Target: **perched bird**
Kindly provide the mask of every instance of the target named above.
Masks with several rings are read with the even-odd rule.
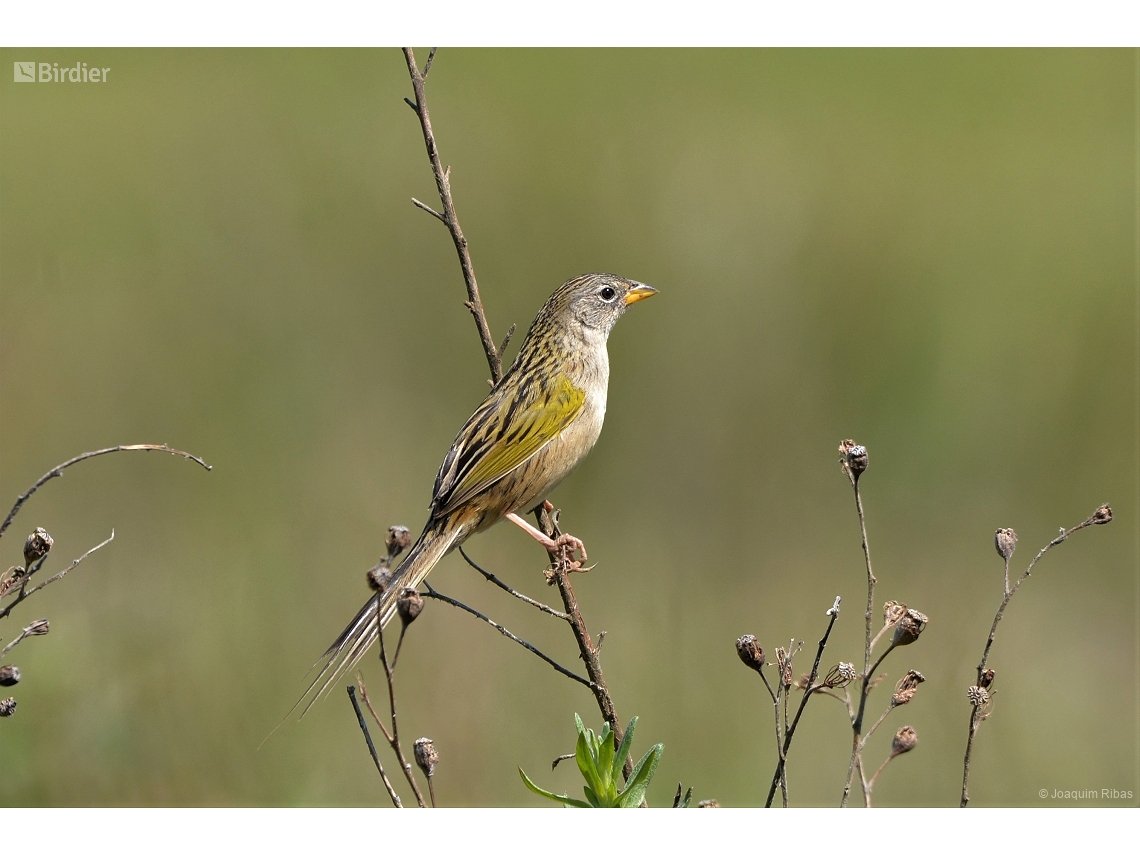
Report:
[[[377,611],[384,626],[393,617],[400,590],[417,587],[443,556],[473,535],[507,517],[551,550],[566,544],[581,551],[581,542],[565,535],[557,544],[517,515],[539,507],[553,489],[584,459],[599,437],[605,415],[609,372],[607,340],[612,328],[629,306],[658,292],[653,287],[610,274],[584,274],[563,284],[551,295],[534,320],[515,361],[460,430],[436,477],[427,525],[384,589],[371,597],[322,657],[326,662],[301,700],[313,694],[305,711],[345,673],[354,666],[378,638]]]

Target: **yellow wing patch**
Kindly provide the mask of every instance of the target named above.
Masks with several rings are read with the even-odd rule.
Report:
[[[585,392],[575,387],[567,378],[548,389],[524,409],[516,412],[504,431],[500,425],[502,436],[488,442],[488,446],[456,486],[446,506],[437,511],[437,515],[448,513],[463,502],[500,480],[521,465],[562,432],[581,412],[585,398]]]

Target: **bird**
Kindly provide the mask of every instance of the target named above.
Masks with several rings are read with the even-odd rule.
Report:
[[[552,552],[566,546],[586,557],[581,541],[567,534],[553,541],[518,515],[537,509],[565,477],[586,457],[600,435],[605,415],[609,375],[607,340],[617,320],[634,304],[659,292],[649,285],[609,273],[587,273],[559,285],[537,314],[513,363],[465,423],[444,458],[434,483],[428,521],[419,537],[382,589],[369,599],[316,663],[323,666],[298,703],[312,695],[301,716],[365,655],[394,614],[400,591],[417,588],[441,559],[475,533],[484,531],[504,518],[518,525]]]

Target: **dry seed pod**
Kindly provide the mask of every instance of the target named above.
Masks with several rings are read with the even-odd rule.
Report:
[[[985,669],[979,677],[978,686],[987,690],[991,688],[995,678],[995,673],[993,669]]]
[[[391,574],[385,565],[381,564],[374,567],[367,572],[366,577],[367,582],[371,590],[382,594],[386,592],[391,584],[392,578]]]
[[[405,627],[414,621],[420,614],[424,606],[424,602],[420,594],[412,588],[405,588],[400,591],[397,600],[397,611],[402,622]]]
[[[411,541],[410,531],[405,527],[397,525],[389,528],[385,543],[387,550],[387,559],[389,563],[410,545]]]
[[[14,714],[17,704],[16,700],[11,697],[1,700],[0,701],[0,717],[9,717]]]
[[[698,802],[697,808],[720,808],[721,806],[719,802],[715,799],[706,799]]]
[[[737,640],[736,647],[740,660],[751,669],[760,672],[765,663],[765,654],[754,635],[744,635]]]
[[[968,698],[971,704],[976,707],[984,707],[989,701],[989,693],[986,689],[979,686],[970,686],[968,689]]]
[[[841,455],[841,465],[851,473],[853,478],[857,479],[861,473],[867,469],[869,462],[868,452],[864,446],[856,444],[854,440],[846,439],[839,444],[839,451]]]
[[[1093,518],[1094,524],[1105,524],[1112,521],[1113,515],[1111,508],[1108,504],[1102,504],[1094,513]]]
[[[909,726],[904,726],[897,731],[892,741],[891,757],[911,751],[917,744],[918,740],[917,734],[913,727]]]
[[[893,646],[900,646],[910,644],[916,641],[928,622],[928,617],[914,609],[907,609],[896,625],[892,640]]]
[[[432,740],[426,737],[421,737],[414,742],[414,756],[417,764],[426,777],[431,778],[439,761],[439,757]]]
[[[28,536],[24,546],[23,553],[25,560],[25,569],[27,569],[31,564],[47,555],[53,545],[53,539],[43,527],[37,527],[32,534]]]
[[[891,705],[896,706],[904,705],[912,700],[917,691],[918,686],[925,681],[925,677],[919,671],[913,670],[909,670],[897,684],[894,692],[892,696]]]
[[[0,686],[8,687],[17,684],[20,680],[20,671],[18,667],[14,665],[5,665],[0,667]]]
[[[24,629],[24,633],[29,636],[47,635],[50,629],[50,625],[48,619],[40,619],[34,621]]]
[[[856,679],[858,675],[854,668],[853,664],[840,662],[835,666],[833,666],[823,680],[823,685],[827,688],[840,688],[845,686]]]
[[[896,601],[887,601],[884,605],[884,625],[889,625],[897,621],[907,610],[907,606]]]
[[[1017,540],[1017,536],[1014,530],[1010,528],[1003,528],[995,530],[995,546],[999,555],[1008,563],[1015,549]]]

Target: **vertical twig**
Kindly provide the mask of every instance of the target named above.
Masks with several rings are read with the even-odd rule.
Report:
[[[855,770],[858,763],[861,771],[860,752],[860,734],[867,693],[872,671],[871,665],[875,578],[872,567],[864,514],[859,487],[859,476],[867,468],[867,450],[846,439],[839,447],[842,454],[841,464],[852,485],[860,526],[862,547],[865,557],[868,596],[865,618],[865,641],[863,677],[861,684],[861,693],[858,711],[852,723],[853,734],[852,749],[841,805],[846,806]]]
[[[778,763],[767,798],[765,807],[771,807],[776,786],[780,782],[786,796],[786,759],[797,726],[810,697],[823,686],[815,682],[818,675],[819,666],[832,629],[839,615],[840,597],[836,596],[833,607],[826,612],[830,619],[825,632],[819,642],[816,655],[803,696],[791,725],[787,729],[783,744],[780,748]]]
[[[390,708],[391,729],[386,735],[409,784],[414,794],[419,807],[424,808],[425,804],[415,778],[411,765],[406,759],[403,752],[398,733],[397,714],[394,684],[394,671],[387,659],[383,629],[379,627],[380,611],[378,607],[377,612],[377,619],[380,648],[380,660],[384,668],[388,689]]]
[[[550,581],[557,586],[562,599],[567,617],[589,677],[591,691],[594,695],[604,721],[609,723],[616,743],[621,743],[624,733],[607,686],[601,665],[598,650],[587,628],[568,575],[573,567],[568,548],[562,548],[557,555],[551,555]],[[553,516],[546,508],[540,507],[536,512],[538,527],[548,538],[557,538],[561,533]],[[628,755],[622,770],[627,781],[632,772],[634,764]]]
[[[435,216],[446,225],[453,240],[459,259],[469,299],[465,304],[473,316],[488,363],[493,383],[498,383],[502,375],[501,353],[496,347],[485,314],[473,268],[467,242],[459,223],[450,189],[450,167],[445,169],[442,165],[432,129],[425,93],[425,80],[436,50],[431,51],[428,62],[423,73],[419,72],[412,48],[402,48],[415,94],[415,101],[406,100],[419,118],[429,158],[443,210],[442,215],[413,199],[417,205]]]

